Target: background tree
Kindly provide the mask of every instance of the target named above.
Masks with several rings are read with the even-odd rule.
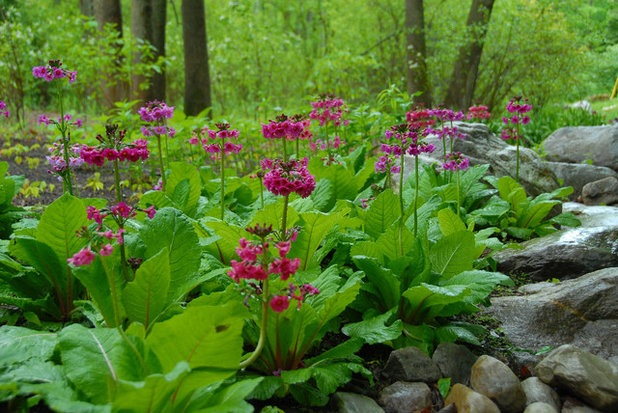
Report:
[[[142,61],[152,58],[148,52],[148,47],[153,44],[152,0],[131,0],[131,30],[133,38],[136,42],[136,47],[133,56],[133,69],[131,75],[131,99],[137,99],[144,103],[152,100],[152,76],[147,77],[140,69]]]
[[[185,113],[190,116],[199,114],[203,110],[212,106],[210,84],[209,66],[205,20],[204,0],[183,0],[181,8],[185,70],[185,84],[184,105]]]
[[[122,17],[120,0],[93,0],[93,6],[95,18],[96,18],[99,32],[103,33],[107,31],[112,31],[117,40],[111,44],[111,52],[113,55],[113,65],[104,69],[102,75],[102,85],[104,106],[113,107],[114,102],[123,100],[127,95],[127,84],[121,80],[119,75],[122,58],[122,44],[121,40],[123,36],[122,25]],[[103,54],[109,52],[108,50],[103,50]]]
[[[154,59],[156,60],[161,57],[165,57],[165,33],[167,10],[167,0],[153,0],[152,5],[152,13],[151,17],[152,31],[152,44],[155,48]],[[166,82],[165,65],[162,64],[157,66],[161,69],[153,74],[151,85],[151,98],[159,100],[165,100],[166,96]]]
[[[479,66],[481,59],[485,37],[489,23],[491,14],[495,0],[473,0],[470,9],[466,25],[468,31],[472,37],[470,41],[459,49],[458,57],[455,63],[445,100],[446,106],[464,110],[471,106],[477,81]]]
[[[414,100],[428,107],[432,106],[432,94],[427,74],[425,33],[423,0],[406,0],[406,11],[405,28],[406,32],[407,82],[407,88],[409,95],[419,91],[423,93]]]

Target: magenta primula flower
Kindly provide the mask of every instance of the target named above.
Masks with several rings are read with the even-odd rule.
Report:
[[[0,116],[4,115],[7,119],[9,117],[10,113],[8,110],[5,110],[7,105],[6,104],[4,101],[0,100]]]
[[[290,297],[286,296],[277,295],[272,298],[269,304],[272,310],[277,313],[281,313],[289,308],[290,301]]]
[[[442,165],[445,170],[458,171],[467,169],[469,166],[469,159],[462,156],[461,152],[457,152],[453,153],[449,153]]]
[[[83,145],[81,149],[81,157],[86,163],[98,166],[103,166],[106,160],[111,161],[125,161],[136,162],[139,160],[146,160],[149,156],[150,152],[147,148],[147,141],[143,139],[138,139],[133,142],[128,144],[123,142],[127,130],[118,130],[118,124],[108,124],[106,127],[106,133],[105,137],[99,134],[96,138],[100,143],[98,146],[91,146]]]
[[[492,116],[491,115],[488,110],[488,107],[483,105],[479,105],[481,106],[473,106],[468,109],[468,114],[466,115],[466,119],[468,120],[472,120],[476,119],[481,120],[488,119]]]
[[[272,165],[272,169],[267,172],[264,176],[263,182],[268,191],[276,195],[287,196],[294,192],[303,198],[308,197],[312,193],[316,186],[314,176],[310,174],[306,167],[308,163],[308,158],[305,158],[300,161],[294,160],[286,162],[275,160]]]
[[[35,78],[42,78],[49,82],[55,79],[63,78],[67,78],[69,81],[69,83],[73,83],[76,79],[77,71],[69,71],[62,68],[61,69],[62,63],[60,60],[50,60],[48,66],[36,66],[32,68],[32,73]]]
[[[344,126],[349,124],[349,120],[341,120],[344,113],[348,112],[347,107],[342,99],[337,98],[331,94],[323,94],[319,96],[317,101],[311,102],[313,109],[309,116],[312,120],[318,120],[322,127],[327,126],[330,122],[336,127],[343,124]]]
[[[96,256],[92,251],[90,246],[79,251],[78,253],[74,254],[72,258],[68,258],[67,261],[77,267],[82,266],[86,266],[90,265]]]
[[[298,138],[305,139],[309,136],[308,130],[311,120],[303,119],[301,115],[296,115],[289,117],[284,114],[276,117],[276,120],[272,120],[267,124],[262,124],[262,132],[264,137],[268,139],[285,139],[292,141]]]
[[[222,153],[225,155],[229,155],[232,153],[240,153],[243,147],[242,144],[235,144],[229,141],[238,139],[239,133],[238,129],[230,129],[230,125],[227,123],[217,123],[216,126],[218,130],[211,130],[206,127],[203,128],[201,133],[208,137],[200,141],[204,149],[208,153]],[[196,145],[200,142],[196,135],[188,142]]]
[[[166,135],[173,138],[176,133],[174,128],[167,126],[167,119],[170,119],[173,115],[175,107],[170,107],[164,102],[155,100],[147,103],[147,104],[139,109],[138,112],[142,120],[152,125],[147,126],[143,126],[140,128],[144,136],[147,137],[159,135],[159,136]]]

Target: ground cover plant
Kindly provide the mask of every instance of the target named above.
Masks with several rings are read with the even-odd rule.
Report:
[[[494,12],[495,23],[463,28],[461,9],[427,1],[429,50],[425,63],[408,65],[404,2],[377,1],[376,9],[357,1],[353,24],[345,18],[354,9],[337,0],[299,2],[211,2],[221,13],[208,15],[210,67],[200,74],[182,49],[181,25],[167,19],[167,56],[154,41],[140,38],[132,21],[130,36],[122,22],[103,19],[92,2],[82,1],[80,14],[68,7],[58,12],[59,25],[44,22],[55,9],[48,3],[0,1],[0,61],[0,163],[0,409],[10,411],[133,412],[237,412],[327,409],[336,390],[380,387],[381,353],[413,345],[430,355],[441,342],[460,342],[481,353],[491,327],[473,321],[495,291],[514,286],[512,278],[497,271],[493,253],[579,222],[573,215],[553,211],[573,190],[569,187],[530,197],[518,181],[525,162],[501,179],[488,174],[489,165],[474,165],[454,148],[462,122],[482,122],[510,145],[536,147],[558,126],[604,123],[604,116],[572,109],[564,112],[547,103],[572,80],[564,66],[581,58],[580,42],[566,28],[575,23],[568,7],[521,0],[502,1]],[[476,36],[487,36],[487,47],[469,104],[434,105],[436,99],[450,99],[447,63]],[[427,83],[404,91],[406,66],[421,67],[432,66]],[[612,43],[586,36],[597,57],[612,54]],[[212,74],[214,103],[199,95],[204,87],[191,82]],[[205,2],[182,1],[182,25],[205,12],[187,7]],[[561,45],[536,51],[538,71],[528,71],[533,43]],[[395,32],[383,39],[384,21],[391,21]],[[152,92],[164,72],[162,97]],[[428,153],[439,154],[439,162],[424,162]],[[365,50],[359,54],[348,47],[354,41]],[[410,174],[404,174],[406,158],[414,165]],[[427,144],[429,135],[439,137],[439,144]],[[614,76],[603,66],[603,80]],[[590,81],[596,94],[601,81]],[[466,34],[451,38],[457,27]],[[522,41],[528,30],[537,37]],[[581,97],[566,91],[560,98]]]

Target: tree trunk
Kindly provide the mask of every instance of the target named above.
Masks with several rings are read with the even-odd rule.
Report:
[[[167,0],[154,0],[152,8],[152,43],[156,50],[154,58],[165,57],[165,33],[167,10]],[[164,101],[166,97],[166,82],[165,69],[164,65],[160,65],[161,71],[162,72],[153,74],[151,85],[151,95],[153,99]]]
[[[181,10],[183,25],[184,55],[185,67],[185,87],[184,106],[185,114],[192,116],[197,115],[206,108],[211,107],[211,96],[206,34],[204,4],[204,0],[182,0]]]
[[[93,17],[94,15],[94,5],[93,0],[79,0],[79,6],[81,14],[87,17]]]
[[[426,59],[426,50],[424,24],[424,15],[423,0],[406,0],[406,16],[405,23],[407,51],[406,49],[407,65],[407,88],[409,95],[420,91],[422,94],[414,99],[416,102],[421,103],[427,107],[431,106],[432,102],[431,90],[427,74]]]
[[[152,20],[152,0],[131,0],[131,30],[133,38],[137,43],[138,49],[144,47],[144,44],[152,45],[153,41]],[[138,99],[143,103],[152,100],[151,93],[151,83],[152,77],[148,78],[139,72],[138,66],[142,63],[144,56],[142,52],[138,50],[133,54],[133,69],[131,75],[131,99]]]
[[[445,100],[447,106],[463,110],[469,108],[472,104],[485,37],[493,6],[495,0],[473,0],[469,13],[467,24],[468,31],[474,34],[472,41],[461,47],[454,68]]]
[[[115,102],[125,99],[127,95],[127,83],[120,78],[120,68],[122,60],[121,51],[122,46],[120,42],[113,42],[114,49],[112,58],[114,63],[110,66],[102,69],[102,90],[104,105],[108,107],[113,107]],[[118,39],[122,39],[122,18],[120,0],[93,0],[93,9],[98,25],[99,32],[104,32],[106,25],[111,25],[113,30],[117,33]]]

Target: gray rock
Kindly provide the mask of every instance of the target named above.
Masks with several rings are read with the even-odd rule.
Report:
[[[384,413],[384,411],[376,402],[376,401],[366,396],[353,393],[343,392],[336,392],[333,396],[338,405],[339,413]]]
[[[582,190],[582,196],[584,204],[589,205],[607,205],[609,206],[618,205],[618,178],[613,176],[608,176],[608,177],[586,184]]]
[[[571,345],[563,345],[550,353],[536,368],[538,376],[545,383],[556,386],[566,391],[570,394],[574,394],[593,407],[606,412],[618,412],[618,364],[603,359]]]
[[[567,397],[564,403],[562,408],[561,413],[601,413],[599,410],[591,408],[580,401],[572,398],[571,397]]]
[[[481,355],[472,368],[470,380],[473,389],[491,399],[500,409],[504,413],[519,413],[523,411],[526,404],[526,397],[521,384],[516,375],[502,362],[488,355]]]
[[[609,168],[600,166],[585,164],[577,164],[561,162],[547,162],[547,164],[552,170],[556,174],[557,178],[563,182],[562,186],[570,186],[574,188],[574,192],[569,197],[570,201],[575,201],[582,193],[582,189],[586,184],[608,177],[618,177],[618,173]]]
[[[584,274],[600,269],[614,266],[618,266],[618,207],[602,207],[586,206],[570,202],[563,204],[563,210],[574,213],[582,223],[581,227],[564,229],[546,236],[521,243],[522,249],[508,249],[497,252],[492,257],[498,261],[498,270],[506,273],[521,272],[529,274],[534,281],[543,281],[554,278],[564,280],[578,277]]]
[[[566,343],[572,343],[599,356],[612,360],[618,360],[618,339],[616,335],[618,324],[618,268],[608,268],[591,273],[577,279],[556,283],[544,283],[527,285],[519,290],[524,296],[495,297],[491,299],[492,305],[486,310],[500,321],[508,339],[517,347],[537,351],[548,345],[554,348]]]
[[[591,159],[595,165],[608,167],[618,172],[618,125],[611,126],[596,126],[570,127],[560,128],[549,136],[543,143],[548,160],[572,163],[581,163],[586,160]]]
[[[461,133],[466,135],[466,139],[455,139],[452,150],[460,152],[470,159],[470,165],[490,164],[488,173],[497,177],[508,176],[515,177],[516,165],[516,147],[508,144],[491,132],[486,125],[474,123],[455,123]],[[520,147],[520,183],[529,195],[536,196],[542,193],[550,192],[559,187],[556,176],[535,151],[528,148]],[[419,157],[423,162],[430,163],[437,161],[441,164],[443,156],[442,142],[437,136],[431,135],[426,138],[427,143],[435,144],[437,150],[427,156]],[[405,156],[403,169],[404,177],[408,177],[414,170],[414,156]]]
[[[541,381],[538,377],[530,377],[522,382],[522,387],[526,396],[526,404],[530,405],[534,403],[541,402],[550,405],[555,411],[559,411],[560,407],[560,398],[556,391],[546,384]]]
[[[385,409],[386,413],[406,413],[421,410],[432,404],[430,388],[424,383],[413,383],[398,381],[382,390],[380,394],[380,403]]]
[[[453,404],[457,407],[457,413],[500,413],[500,410],[495,403],[485,396],[461,384],[455,384],[452,388],[445,401],[446,406]]]
[[[468,386],[469,382],[471,369],[478,357],[472,353],[469,349],[461,345],[453,343],[443,342],[436,349],[431,359],[438,365],[443,377],[447,377],[451,378],[451,384],[461,383]]]
[[[524,411],[524,413],[559,413],[559,411],[553,406],[547,403],[541,402],[535,402],[529,405],[528,405]]]
[[[410,381],[408,382],[420,381],[428,383],[438,381],[442,376],[438,367],[426,353],[415,347],[408,347],[396,350],[391,353],[384,369],[383,374],[392,380]]]

